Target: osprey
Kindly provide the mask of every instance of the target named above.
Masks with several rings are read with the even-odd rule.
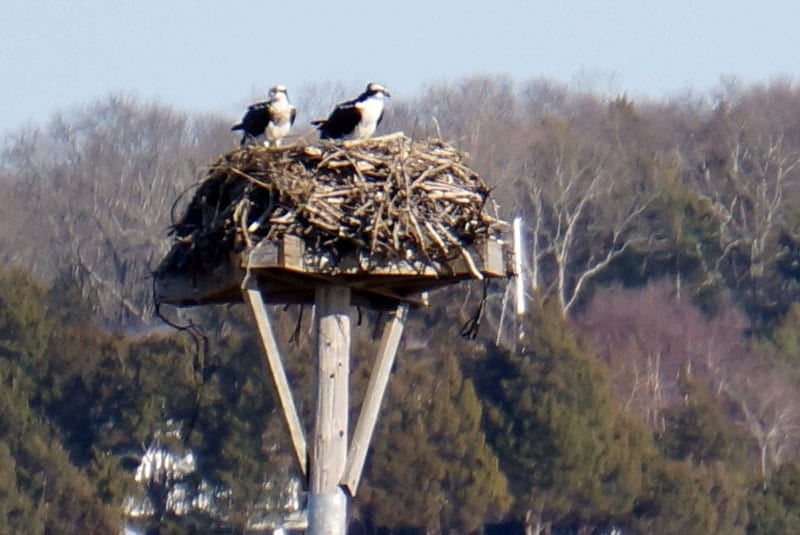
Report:
[[[232,127],[231,131],[242,130],[243,136],[240,145],[244,146],[248,140],[266,134],[265,146],[279,146],[282,138],[286,136],[294,122],[296,115],[296,108],[289,103],[286,86],[276,85],[270,89],[267,100],[250,105],[241,122]]]
[[[318,130],[320,139],[365,139],[371,137],[383,118],[384,106],[384,98],[390,96],[389,90],[377,83],[369,83],[364,92],[355,99],[338,104],[327,119],[319,119],[311,122]]]

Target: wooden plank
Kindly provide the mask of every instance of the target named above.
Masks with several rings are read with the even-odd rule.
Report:
[[[257,244],[246,254],[242,254],[242,267],[251,269],[260,268],[282,267],[282,263],[279,243],[271,241],[265,239]]]
[[[208,302],[224,302],[241,299],[241,293],[239,288],[242,275],[242,271],[226,263],[218,266],[209,272],[201,273],[195,272],[173,273],[160,272],[155,275],[155,292],[158,302],[167,304],[182,305],[204,304]]]
[[[243,285],[244,295],[254,315],[268,366],[274,382],[293,446],[303,476],[308,474],[307,459],[307,446],[305,437],[282,362],[278,348],[261,292],[256,282],[251,277],[247,277]]]
[[[291,235],[285,235],[282,242],[281,251],[281,261],[282,267],[299,271],[305,271],[306,267],[304,262],[305,244],[303,240],[299,237]]]
[[[415,306],[419,305],[412,294],[433,289],[475,277],[462,256],[447,263],[426,263],[419,261],[388,261],[375,266],[369,271],[365,271],[358,265],[355,254],[344,258],[336,268],[330,267],[328,257],[310,255],[302,239],[295,236],[286,236],[279,242],[262,241],[245,254],[231,258],[231,264],[220,265],[210,272],[157,273],[155,283],[155,293],[159,302],[179,306],[189,306],[242,301],[241,282],[244,277],[244,268],[258,277],[265,301],[271,303],[313,303],[313,287],[320,282],[350,286],[361,296],[366,296],[378,303],[380,309],[392,308],[399,302],[408,302]],[[478,270],[486,277],[504,278],[520,270],[512,264],[514,255],[507,254],[510,244],[492,239],[469,250]]]
[[[310,493],[308,510],[309,533],[345,533],[346,523],[346,508],[337,506],[347,502],[339,483],[346,463],[348,435],[350,334],[349,306],[351,294],[349,286],[334,284],[317,284],[315,291],[316,371],[314,428],[310,461]],[[327,531],[334,525],[336,530]]]
[[[384,328],[377,356],[373,367],[352,440],[341,482],[348,490],[351,496],[355,496],[363,468],[365,459],[374,430],[380,408],[402,334],[408,311],[408,304],[400,304],[396,310],[392,318]]]
[[[522,239],[522,220],[521,216],[517,216],[513,222],[513,269],[512,271],[516,278],[515,283],[515,304],[517,316],[525,313],[526,309],[526,305],[524,293],[524,283],[523,262],[525,253],[524,250],[524,243]]]
[[[369,260],[363,258],[360,263],[356,253],[340,259],[336,266],[332,266],[327,254],[306,250],[304,239],[291,235],[285,235],[280,242],[261,242],[242,258],[242,265],[251,269],[282,268],[298,272],[334,276],[352,275],[375,276],[424,276],[442,278],[457,276],[473,272],[461,256],[446,262],[428,262],[417,259],[406,260],[402,259],[384,260],[370,265],[368,270],[364,269]],[[513,272],[513,266],[507,266],[505,251],[507,244],[495,238],[491,238],[466,249],[479,271],[486,276],[500,278],[504,278]]]
[[[449,273],[452,269],[445,263],[430,263],[418,260],[387,260],[379,262],[365,270],[355,254],[342,258],[335,267],[331,266],[330,260],[326,254],[307,250],[303,238],[288,234],[283,236],[279,242],[270,242],[263,240],[257,244],[248,252],[242,255],[242,266],[250,269],[279,268],[301,272],[334,275],[354,275],[358,274],[381,275],[439,276]]]
[[[397,293],[390,287],[385,287],[350,285],[354,292],[362,292],[389,299],[397,303],[406,303],[418,307],[423,306],[422,301],[418,298],[401,295]]]
[[[492,277],[505,277],[508,272],[506,266],[503,243],[494,239],[490,239],[483,243],[482,268],[484,275]]]
[[[351,255],[341,259],[339,263],[336,267],[336,272],[344,274],[368,274],[387,276],[391,275],[402,276],[437,276],[446,271],[446,267],[440,263],[432,263],[421,261],[416,259],[412,260],[397,259],[391,260],[384,260],[370,264],[368,258],[363,258],[360,263],[356,255]],[[369,270],[365,270],[362,266],[369,265]]]

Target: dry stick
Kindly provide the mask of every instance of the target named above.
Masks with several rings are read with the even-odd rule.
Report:
[[[346,154],[345,156],[347,160],[352,166],[356,173],[356,174],[362,183],[367,182],[357,164],[350,156]],[[359,160],[364,160],[364,155],[359,154]]]
[[[477,177],[474,172],[465,166],[457,162],[453,162],[452,168],[455,173],[466,182],[471,182],[475,181]]]
[[[424,220],[423,224],[432,240],[435,242],[440,249],[446,258],[449,252],[444,242],[441,238],[436,232],[430,222]]]
[[[357,217],[364,215],[367,211],[371,210],[374,205],[374,199],[370,199],[365,203],[355,210],[356,211],[352,214]]]
[[[425,246],[424,239],[418,225],[417,220],[413,212],[413,207],[411,203],[411,188],[409,185],[409,178],[405,171],[405,169],[401,163],[400,169],[402,173],[406,194],[406,208],[409,219],[411,223],[411,228],[416,234],[417,241],[422,253],[428,262],[432,264],[432,261]]]
[[[372,230],[372,241],[370,247],[370,256],[374,256],[376,246],[378,242],[379,228],[381,222],[382,213],[384,209],[386,203],[381,203],[373,219]]]
[[[338,222],[339,217],[324,210],[325,204],[321,203],[317,206],[312,206],[311,204],[307,204],[302,207],[302,210],[306,212],[319,218],[327,220],[326,223],[334,225]],[[339,228],[336,225],[335,228]]]
[[[239,229],[241,232],[247,248],[252,247],[252,242],[250,239],[247,227],[247,218],[249,211],[250,201],[246,197],[238,203],[233,216],[234,222],[239,222]]]
[[[348,161],[338,161],[336,162],[330,162],[326,164],[326,168],[331,169],[338,169],[348,167],[352,166],[350,165],[352,164]]]
[[[455,163],[454,153],[448,153],[441,157],[433,156],[433,155],[420,152],[418,158],[426,162],[441,165],[449,165]]]
[[[309,222],[318,227],[329,232],[334,232],[338,233],[339,229],[339,225],[333,225],[326,222],[311,215],[308,219]],[[308,233],[311,233],[312,229],[308,229]]]
[[[414,181],[411,185],[411,189],[415,188],[430,176],[435,174],[439,175],[438,174],[450,167],[450,163],[442,165],[435,168],[430,168],[425,171],[417,178]]]
[[[399,252],[401,249],[400,245],[399,240],[400,225],[396,224],[392,226],[392,244],[394,245],[395,251]]]
[[[436,222],[439,231],[443,233],[453,245],[457,246],[462,257],[465,261],[469,270],[473,277],[479,280],[483,280],[484,277],[475,264],[471,256],[464,248],[458,239],[447,229],[440,223]]]
[[[415,234],[416,240],[420,248],[422,253],[426,259],[428,263],[432,265],[433,261],[429,254],[425,245],[425,241],[419,226],[417,219],[412,212],[409,212],[409,217],[411,221],[411,228]]]
[[[293,210],[289,209],[286,214],[276,217],[270,217],[270,226],[286,225],[290,224],[295,221],[296,215]]]
[[[330,153],[321,160],[316,166],[318,170],[324,166],[330,161],[340,156],[341,155],[345,154],[344,150],[340,149]]]
[[[376,167],[385,166],[386,163],[385,160],[382,160],[367,153],[358,153],[358,159],[364,161],[373,165]]]
[[[233,167],[230,167],[229,170],[235,174],[244,178],[254,184],[265,188],[269,189],[271,188],[270,184],[266,183],[239,170]]]

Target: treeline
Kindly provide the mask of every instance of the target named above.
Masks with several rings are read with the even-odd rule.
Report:
[[[434,295],[432,308],[411,315],[360,492],[351,509],[352,529],[369,534],[380,528],[420,527],[430,533],[467,533],[488,522],[516,520],[542,532],[621,528],[626,533],[790,533],[800,531],[798,447],[800,443],[800,217],[800,89],[788,82],[742,87],[728,80],[715,94],[646,103],[576,91],[540,80],[518,85],[501,78],[473,78],[430,87],[417,99],[392,103],[383,131],[403,130],[413,136],[439,135],[473,154],[473,166],[491,183],[501,215],[523,214],[526,222],[526,278],[532,311],[522,319],[503,314],[504,286],[491,287],[478,340],[460,340],[459,328],[472,312],[481,290],[463,285]],[[139,524],[163,532],[205,531],[220,524],[244,532],[269,502],[279,508],[296,469],[248,315],[239,307],[216,307],[174,319],[202,327],[183,332],[154,328],[148,274],[169,245],[164,239],[176,198],[197,179],[204,161],[236,144],[220,117],[188,117],[168,108],[111,97],[33,131],[7,138],[0,169],[2,260],[16,266],[0,274],[0,363],[3,369],[0,498],[9,532],[110,532],[133,502],[150,504]],[[310,418],[309,317],[294,308],[273,310],[303,419]],[[355,333],[354,410],[366,385],[378,317],[368,313]],[[136,471],[148,451],[193,452],[195,469],[146,478]],[[213,505],[176,510],[176,488],[186,503]],[[297,100],[317,102],[315,88]]]

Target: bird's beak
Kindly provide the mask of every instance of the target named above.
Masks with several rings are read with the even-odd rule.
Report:
[[[384,93],[386,97],[391,97],[391,95],[389,91],[387,90],[389,89],[384,89],[383,93]]]

